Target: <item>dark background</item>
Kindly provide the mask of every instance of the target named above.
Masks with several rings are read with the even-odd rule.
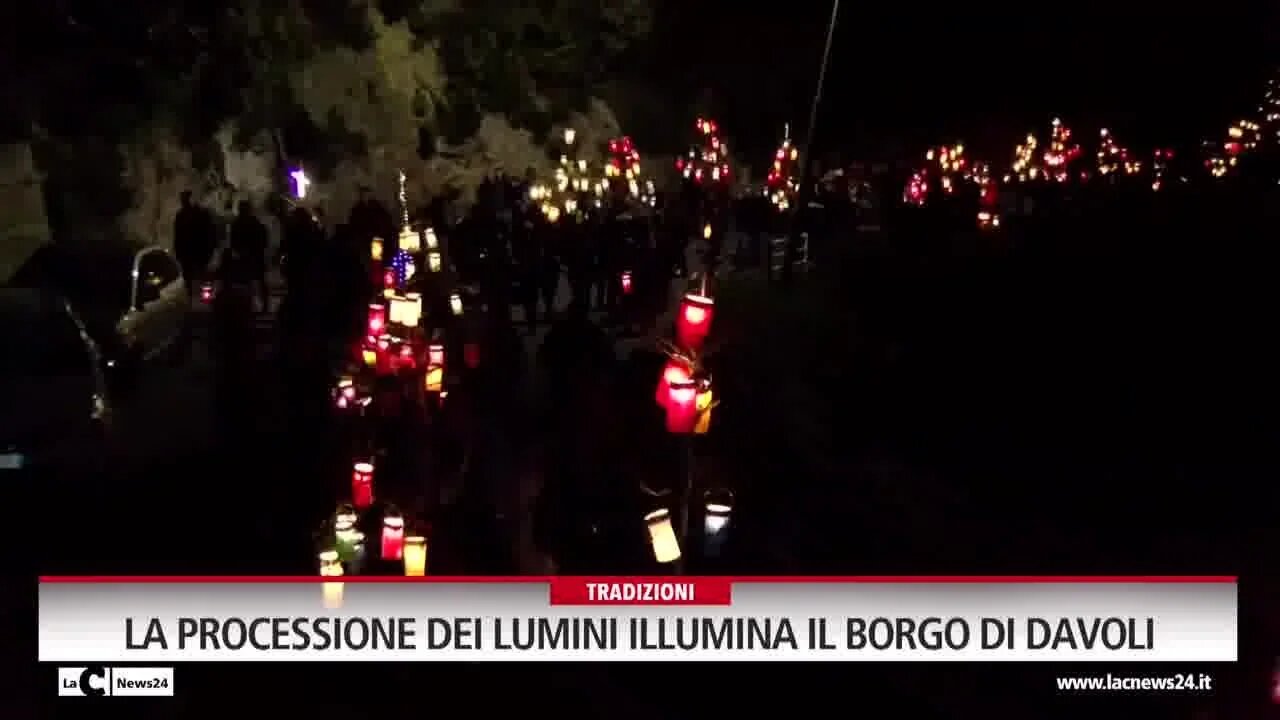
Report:
[[[872,158],[961,138],[994,160],[1003,160],[1024,133],[1045,128],[1052,115],[1060,115],[1090,141],[1100,125],[1113,128],[1125,142],[1138,146],[1195,143],[1205,137],[1218,137],[1228,124],[1257,106],[1267,74],[1273,69],[1280,5],[1252,0],[1241,3],[969,3],[953,5],[915,2],[863,3],[841,2],[819,130],[822,148]],[[704,0],[661,4],[652,38],[637,55],[632,72],[714,112],[741,153],[759,154],[775,147],[786,121],[802,134],[816,81],[831,3],[813,0],[776,4]]]

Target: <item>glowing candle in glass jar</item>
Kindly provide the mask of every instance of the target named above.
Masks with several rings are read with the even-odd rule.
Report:
[[[421,320],[423,309],[423,303],[421,294],[416,292],[406,293],[405,299],[407,304],[404,317],[403,324],[408,327],[415,327],[419,326]]]
[[[337,386],[335,392],[335,403],[339,409],[345,409],[351,407],[355,402],[357,394],[353,379],[345,376],[338,380]]]
[[[319,574],[324,577],[340,577],[344,575],[343,568],[338,553],[331,550],[319,553]],[[340,609],[343,604],[344,586],[343,582],[323,582],[322,587],[322,594],[325,607],[329,609]]]
[[[731,505],[720,502],[708,501],[705,508],[705,513],[704,530],[707,534],[712,535],[722,532],[728,526],[732,509]]]
[[[424,576],[427,558],[427,542],[424,536],[410,536],[404,538],[403,550],[404,572],[405,576]]]
[[[728,528],[731,516],[733,499],[732,493],[726,490],[719,491],[713,490],[706,493],[704,497],[705,502],[704,515],[704,548],[707,554],[713,557],[718,556],[728,533]]]
[[[394,294],[389,299],[387,316],[390,324],[403,324],[402,321],[406,300],[398,294]]]
[[[200,296],[201,302],[207,304],[212,302],[214,295],[214,284],[206,281],[201,284],[200,291]]]
[[[442,259],[440,253],[436,251],[432,251],[428,253],[427,258],[429,271],[434,272],[440,272],[442,265]]]
[[[376,348],[370,347],[364,347],[361,351],[361,357],[365,366],[371,368],[376,366],[378,355]]]
[[[624,271],[621,273],[620,280],[621,290],[624,295],[629,295],[632,290],[632,273],[629,271]]]
[[[333,522],[335,529],[339,531],[352,529],[358,520],[358,515],[354,508],[348,504],[341,504],[337,509],[334,515]]]
[[[697,384],[691,380],[685,380],[670,383],[666,408],[666,425],[668,432],[675,434],[688,434],[694,431],[697,418],[696,404],[697,392]]]
[[[695,403],[697,416],[696,424],[694,430],[695,434],[704,434],[709,431],[714,401],[712,387],[710,379],[702,379],[698,384],[697,394]]]
[[[445,358],[445,349],[442,343],[433,343],[428,346],[427,361],[427,371],[424,378],[424,389],[428,392],[438,393],[443,390]]]
[[[352,496],[354,505],[358,509],[365,509],[372,505],[374,497],[373,485],[374,473],[374,465],[369,462],[356,462],[353,467],[352,480]]]
[[[387,318],[387,309],[385,305],[377,303],[373,303],[368,306],[367,329],[368,336],[373,337],[377,337],[381,335],[385,329]]]
[[[371,242],[370,247],[370,256],[373,261],[380,262],[383,258],[384,246],[382,238],[378,237],[374,237]]]
[[[649,532],[651,545],[656,559],[659,563],[669,563],[678,560],[681,556],[681,549],[671,524],[669,511],[665,509],[660,509],[645,515],[645,521]]]
[[[402,560],[405,539],[404,532],[404,518],[397,511],[389,509],[383,520],[383,524],[381,540],[381,558],[385,561],[398,561]]]
[[[334,516],[334,534],[335,548],[340,558],[345,561],[349,559],[354,549],[357,515],[354,509],[349,505],[342,505]]]
[[[660,406],[665,408],[669,398],[670,386],[671,382],[682,382],[690,379],[690,372],[687,366],[683,363],[674,359],[669,359],[666,364],[660,376],[654,401]]]
[[[444,371],[443,367],[435,365],[429,365],[424,376],[424,390],[431,393],[442,393],[443,389]]]
[[[696,350],[700,349],[708,334],[713,316],[714,302],[711,298],[700,295],[689,293],[684,296],[677,319],[676,331],[678,343],[687,350]]]
[[[455,292],[450,295],[449,300],[451,312],[455,316],[461,316],[464,310],[463,301],[461,295]]]
[[[437,250],[439,246],[438,237],[433,228],[429,227],[426,228],[424,233],[426,242],[426,247],[430,250]]]
[[[410,227],[406,225],[402,230],[399,236],[399,243],[400,249],[410,253],[417,253],[420,249],[420,235]]]
[[[366,538],[363,532],[357,531],[353,533],[351,546],[351,554],[348,563],[351,574],[358,574],[362,571],[366,556]]]
[[[319,574],[325,577],[340,576],[344,575],[338,552],[331,550],[327,550],[319,553]]]

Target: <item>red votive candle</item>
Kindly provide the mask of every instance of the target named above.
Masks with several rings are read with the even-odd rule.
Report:
[[[353,503],[357,509],[365,509],[371,506],[374,498],[373,483],[374,467],[372,463],[364,462],[358,462],[353,465],[352,482],[352,497]]]
[[[659,378],[655,397],[655,401],[659,406],[664,407],[668,401],[671,383],[688,380],[690,376],[688,369],[681,363],[675,360],[668,360]]]
[[[675,434],[688,434],[694,431],[697,419],[696,401],[697,395],[697,384],[692,380],[681,380],[670,383],[666,408],[667,417],[666,424],[668,432]]]
[[[388,514],[383,521],[381,545],[381,556],[384,561],[398,561],[402,559],[404,543],[404,518],[397,514]]]

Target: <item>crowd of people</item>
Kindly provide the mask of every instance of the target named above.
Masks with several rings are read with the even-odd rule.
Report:
[[[428,330],[478,338],[486,361],[451,393],[445,422],[430,431],[434,460],[456,471],[464,462],[464,447],[480,445],[485,451],[471,454],[465,491],[489,519],[530,466],[547,477],[539,503],[541,546],[563,546],[571,519],[591,514],[568,511],[583,502],[602,503],[592,480],[605,475],[617,422],[606,409],[622,378],[637,378],[627,394],[652,399],[653,372],[626,373],[614,352],[614,337],[645,335],[669,308],[674,283],[694,281],[696,272],[716,273],[721,266],[762,266],[764,241],[739,242],[729,264],[720,262],[730,227],[753,237],[752,206],[692,187],[650,205],[633,202],[622,192],[610,203],[582,197],[584,212],[551,219],[530,199],[529,182],[501,177],[483,183],[468,214],[452,219],[444,198],[407,213],[410,226],[419,232],[430,227],[439,241],[444,261],[438,273],[422,268],[402,287],[424,295]],[[368,303],[382,292],[381,278],[373,270],[374,245],[388,262],[396,256],[405,217],[364,189],[345,221],[331,229],[319,210],[295,202],[280,221],[280,240],[273,254],[267,226],[251,204],[242,201],[234,220],[222,227],[186,194],[175,222],[175,249],[190,288],[211,287],[213,343],[224,429],[249,436],[264,399],[278,393],[287,412],[285,423],[301,476],[324,474],[327,421],[334,378],[350,364],[364,338]],[[454,293],[466,299],[467,323],[464,331],[446,305]],[[269,286],[276,267],[285,291],[276,308]],[[263,339],[264,313],[275,314],[276,339]],[[278,377],[263,360],[263,345],[275,346]],[[522,337],[537,333],[537,358],[528,358]],[[544,387],[559,388],[553,400],[537,392]],[[702,256],[692,268],[686,258]],[[646,354],[661,358],[656,346]]]
[[[417,272],[397,290],[422,294],[425,332],[442,338],[461,361],[462,342],[478,344],[485,359],[479,368],[468,368],[450,390],[447,406],[431,428],[398,421],[378,432],[405,475],[441,478],[463,473],[463,505],[481,509],[467,524],[473,529],[503,513],[498,509],[535,473],[541,488],[536,503],[537,545],[553,557],[581,556],[600,537],[583,529],[582,519],[615,515],[634,525],[637,483],[600,482],[646,468],[649,477],[670,475],[661,467],[665,434],[653,400],[653,384],[665,359],[656,341],[669,329],[656,327],[672,308],[673,294],[706,284],[711,292],[729,272],[765,270],[772,239],[788,232],[790,217],[759,194],[732,198],[728,186],[688,183],[650,203],[638,201],[623,186],[601,200],[586,193],[576,199],[579,211],[550,215],[531,197],[532,178],[495,177],[481,184],[469,212],[457,218],[447,197],[406,212],[364,188],[343,223],[330,224],[318,209],[296,200],[279,219],[280,241],[274,244],[258,209],[242,201],[230,223],[220,224],[186,194],[175,222],[175,249],[190,288],[210,289],[213,350],[219,372],[217,397],[224,431],[252,443],[267,398],[281,397],[285,441],[300,477],[320,477],[351,459],[333,454],[349,440],[333,438],[331,392],[336,377],[349,373],[365,337],[369,303],[383,294],[382,269],[392,269],[406,220],[421,242],[430,227],[443,259],[438,271],[425,267],[425,253],[416,253]],[[823,212],[799,214],[806,230],[838,232],[835,195],[827,193]],[[618,550],[597,552],[598,570],[617,566]],[[631,357],[617,358],[618,338],[639,338]],[[421,446],[430,446],[429,471],[411,456]],[[466,302],[465,321],[449,309],[454,295]],[[283,295],[273,307],[274,277],[283,280]],[[468,536],[502,537],[506,532],[466,532]]]

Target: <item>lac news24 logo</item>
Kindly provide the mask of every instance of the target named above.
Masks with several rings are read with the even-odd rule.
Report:
[[[165,697],[174,695],[173,669],[157,667],[118,667],[90,666],[82,667],[58,668],[58,695],[65,697]]]

